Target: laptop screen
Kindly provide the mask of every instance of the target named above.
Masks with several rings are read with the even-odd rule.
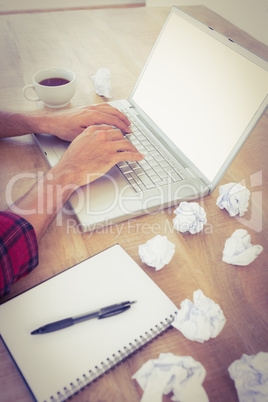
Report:
[[[132,95],[132,100],[139,107],[203,174],[210,182],[214,180],[226,161],[260,106],[264,101],[268,91],[268,72],[228,46],[228,38],[225,43],[214,38],[215,33],[208,27],[201,29],[179,15],[181,13],[172,12],[163,30]]]

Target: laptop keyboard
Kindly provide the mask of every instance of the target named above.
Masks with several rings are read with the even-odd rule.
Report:
[[[167,157],[162,154],[157,145],[152,143],[142,131],[140,126],[126,110],[123,111],[131,122],[130,128],[133,132],[125,135],[128,140],[142,153],[146,156],[142,161],[136,162],[119,162],[117,165],[124,176],[136,192],[140,192],[171,183],[183,180],[183,176],[179,169],[175,167],[173,162],[169,161]]]

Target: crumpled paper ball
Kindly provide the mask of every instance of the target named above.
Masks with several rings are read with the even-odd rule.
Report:
[[[237,216],[235,215],[243,216],[247,210],[249,202],[250,192],[246,187],[241,185],[238,183],[229,183],[219,187],[219,196],[217,199],[216,205],[223,209],[225,208],[229,213],[230,216]]]
[[[220,306],[211,299],[205,296],[200,288],[193,293],[193,302],[188,299],[183,300],[180,305],[181,309],[177,313],[173,322],[172,325],[180,331],[187,338],[193,341],[197,341],[201,343],[217,336],[221,331],[225,325],[226,319]]]
[[[111,76],[110,70],[107,68],[100,68],[95,75],[91,77],[94,83],[96,92],[99,96],[103,96],[107,98],[111,98],[111,90],[112,90],[110,82]]]
[[[231,237],[226,240],[223,252],[223,256],[222,259],[225,263],[242,266],[246,266],[255,260],[259,254],[263,251],[263,247],[260,245],[251,245],[251,237],[245,229],[237,229],[231,236]]]
[[[206,371],[200,362],[196,361],[190,356],[176,356],[171,353],[161,353],[158,359],[149,360],[131,377],[137,381],[144,392],[141,399],[141,402],[162,402],[162,394],[167,395],[171,392],[173,392],[172,401],[191,402],[195,401],[202,402],[208,402],[209,400],[205,390],[202,385],[206,375]]]
[[[177,215],[173,220],[174,229],[183,233],[188,231],[192,234],[198,233],[202,230],[204,225],[207,223],[206,214],[205,210],[196,202],[181,202],[178,208],[173,212]]]
[[[170,262],[175,252],[175,245],[168,240],[166,236],[157,235],[153,238],[149,240],[144,244],[139,246],[139,255],[142,261],[143,262],[152,267],[157,271],[164,267],[164,266]]]
[[[268,352],[260,352],[255,355],[249,355],[243,354],[240,360],[236,360],[229,366],[228,371],[231,377],[234,381],[238,396],[240,402],[264,402],[268,401]]]

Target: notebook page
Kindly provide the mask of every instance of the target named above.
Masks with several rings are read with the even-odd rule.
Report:
[[[38,401],[49,400],[51,396],[62,390],[100,364],[126,346],[138,339],[157,324],[174,314],[177,308],[149,277],[118,244],[106,250],[39,285],[0,306],[0,333],[30,388]],[[121,314],[101,320],[93,319],[56,332],[40,335],[30,335],[32,331],[47,323],[88,312],[108,305],[133,299],[137,301],[130,309]]]

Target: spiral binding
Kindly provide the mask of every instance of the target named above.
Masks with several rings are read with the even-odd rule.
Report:
[[[120,363],[128,357],[150,342],[158,336],[164,333],[171,325],[174,320],[174,316],[170,314],[170,318],[165,318],[164,322],[162,321],[157,325],[156,325],[143,335],[139,335],[139,339],[134,339],[133,342],[128,344],[128,346],[124,346],[122,350],[118,350],[118,353],[113,354],[111,358],[107,358],[106,361],[102,362],[92,370],[85,374],[81,377],[76,379],[77,380],[71,383],[61,391],[60,391],[55,395],[50,396],[50,399],[43,402],[62,402],[68,399],[75,394],[108,371]]]

